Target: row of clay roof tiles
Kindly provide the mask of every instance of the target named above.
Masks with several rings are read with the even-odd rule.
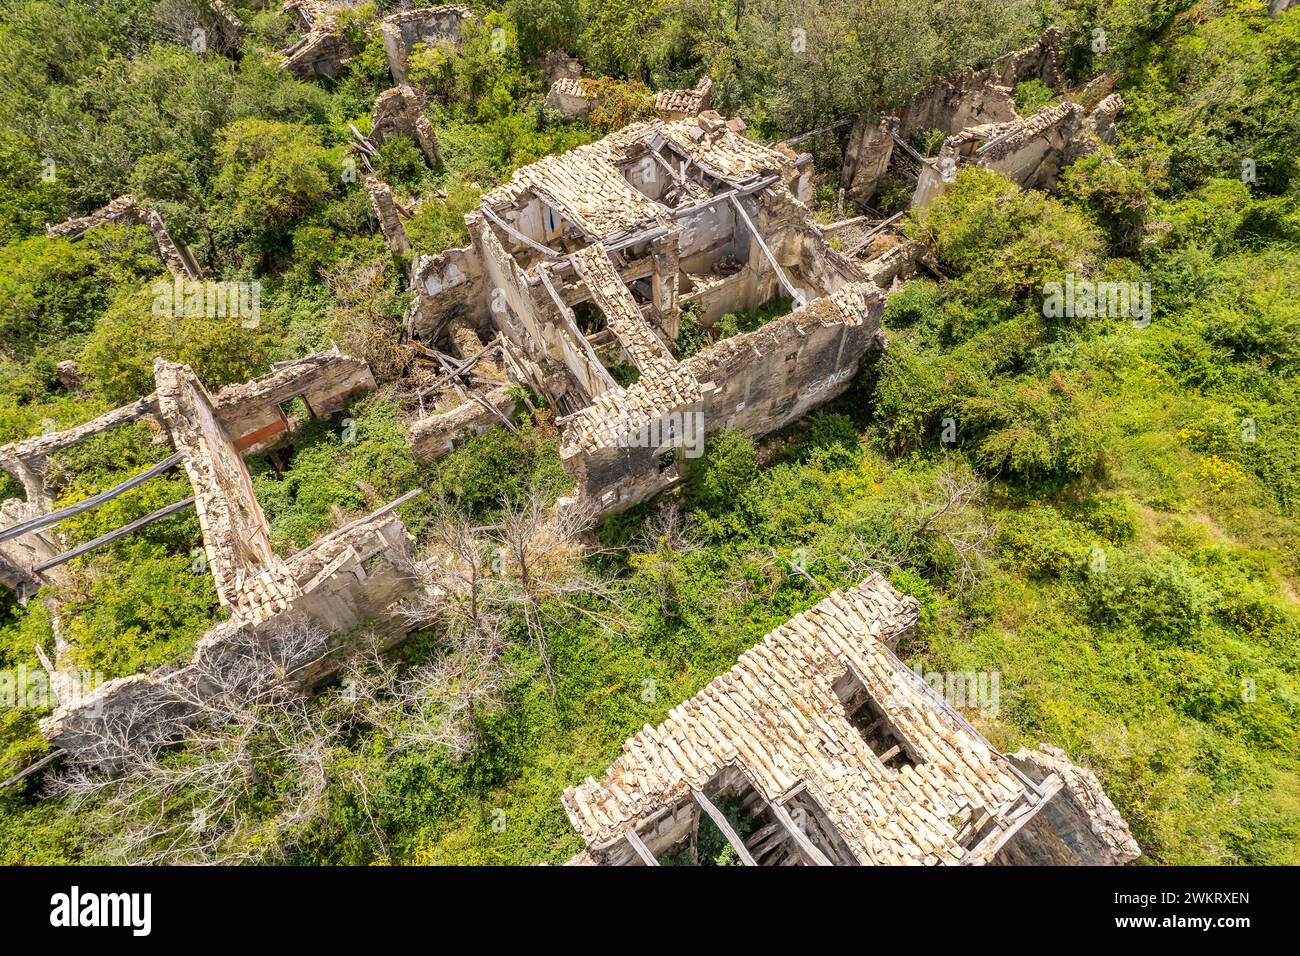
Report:
[[[623,752],[600,782],[589,778],[562,798],[571,820],[593,849],[619,841],[627,828],[703,788],[725,766],[739,767],[767,801],[776,800],[804,783],[862,863],[959,862],[966,852],[957,842],[957,815],[969,807],[987,807],[998,815],[1016,804],[1026,786],[977,734],[924,694],[886,646],[916,621],[916,602],[898,593],[878,574],[855,588],[838,592],[775,630],[696,696],[674,708],[662,724],[644,729],[625,743]],[[832,686],[851,663],[870,685],[868,689],[921,754],[923,762],[894,771],[881,764],[849,721]]]

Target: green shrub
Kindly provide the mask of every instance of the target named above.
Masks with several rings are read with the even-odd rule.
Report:
[[[727,429],[716,434],[707,441],[705,453],[700,462],[697,475],[692,475],[693,499],[701,508],[719,513],[734,507],[757,474],[757,447],[753,439],[739,430]]]
[[[1067,273],[1086,276],[1096,272],[1103,246],[1098,230],[1078,210],[1036,191],[1024,191],[1000,174],[966,165],[946,192],[917,214],[915,222],[908,227],[910,234],[931,246],[942,261],[960,273],[955,285],[972,295],[1037,300],[1047,282],[1062,280]]]

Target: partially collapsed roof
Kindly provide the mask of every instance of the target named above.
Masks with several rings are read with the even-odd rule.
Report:
[[[652,150],[668,149],[677,156],[676,166],[686,162],[725,184],[739,185],[755,181],[765,175],[786,172],[794,166],[794,155],[755,143],[711,112],[674,121],[654,120],[630,125],[597,141],[562,154],[549,156],[516,171],[511,180],[484,195],[482,205],[497,210],[512,206],[531,193],[588,236],[597,240],[621,231],[630,231],[659,220],[670,208],[643,195],[623,176],[622,166]]]
[[[563,802],[571,820],[595,854],[628,839],[628,832],[704,790],[723,771],[740,770],[767,803],[779,804],[796,789],[812,797],[860,864],[971,863],[970,841],[962,839],[972,819],[1010,820],[1025,812],[1042,796],[956,712],[950,709],[898,660],[889,647],[918,620],[918,604],[875,574],[856,588],[835,592],[813,608],[777,628],[696,696],[674,708],[659,727],[647,726],[628,742],[601,782],[591,778],[564,793]],[[846,682],[860,681],[904,744],[910,759],[895,766],[873,751],[845,708]]]

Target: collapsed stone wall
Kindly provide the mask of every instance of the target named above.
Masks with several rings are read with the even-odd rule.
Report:
[[[472,246],[449,249],[434,255],[419,255],[412,265],[411,287],[416,293],[407,314],[407,327],[410,334],[426,340],[435,338],[445,325],[457,319],[466,319],[481,327],[488,322],[487,296],[480,257]]]
[[[408,440],[416,458],[424,462],[434,461],[453,450],[468,437],[481,434],[502,423],[501,415],[509,417],[515,411],[516,403],[510,387],[500,386],[487,391],[480,397],[492,408],[487,408],[475,401],[467,401],[446,412],[435,412],[416,419],[408,426]],[[494,414],[491,409],[495,409],[500,415]]]
[[[369,202],[379,224],[381,234],[392,251],[400,254],[410,252],[410,243],[403,224],[403,218],[411,218],[413,213],[397,202],[390,187],[382,181],[372,176],[364,176],[364,182]]]
[[[410,86],[402,84],[379,94],[373,105],[370,141],[377,149],[390,135],[401,134],[411,137],[424,155],[430,166],[436,166],[440,160],[439,144],[433,126],[425,115],[418,96]]]
[[[43,584],[52,583],[59,579],[58,568],[43,572],[35,571],[41,565],[57,556],[64,549],[51,532],[41,530],[0,543],[0,585],[14,590],[22,598],[35,593]],[[0,530],[46,513],[41,507],[31,502],[18,499],[0,499]]]
[[[281,67],[300,79],[308,79],[314,76],[336,77],[354,53],[347,41],[337,29],[336,17],[340,11],[357,6],[364,0],[286,0],[282,12],[296,19],[307,32],[281,53]]]
[[[285,563],[296,594],[280,613],[260,619],[238,618],[216,625],[199,642],[191,662],[179,668],[166,667],[109,681],[41,720],[41,730],[52,748],[57,748],[86,763],[112,762],[114,752],[133,745],[139,738],[177,738],[200,716],[202,701],[239,690],[230,684],[230,675],[239,675],[241,661],[255,644],[259,652],[275,656],[276,645],[306,629],[315,637],[269,678],[308,687],[337,671],[365,626],[395,641],[407,633],[399,602],[411,593],[414,570],[414,542],[393,512],[395,502],[318,540]]]
[[[1091,112],[1072,100],[1049,106],[1027,118],[1006,124],[971,127],[946,139],[937,159],[922,168],[913,200],[913,206],[926,206],[941,193],[961,163],[977,165],[1003,174],[1022,187],[1048,190],[1054,188],[1062,170],[1074,161],[1099,149],[1103,143],[1113,142],[1116,133],[1115,120],[1125,103],[1119,94],[1110,94],[1101,100]]]
[[[284,414],[283,405],[297,398],[303,399],[310,414],[318,418],[328,418],[341,411],[352,396],[376,388],[374,377],[365,361],[341,353],[337,351],[314,353],[299,359],[275,363],[271,374],[248,382],[228,386],[217,393],[213,400],[215,413],[238,451],[245,455],[264,451],[275,446],[291,434],[292,424]]]
[[[426,8],[402,11],[384,18],[379,28],[391,74],[395,83],[401,85],[407,83],[407,65],[411,51],[418,44],[430,45],[442,42],[456,42],[461,26],[473,16],[467,7],[457,4],[452,4]]]
[[[935,81],[896,113],[862,115],[852,126],[840,179],[848,199],[862,206],[869,203],[892,161],[898,137],[904,139],[920,128],[937,129],[949,137],[958,136],[968,129],[1020,122],[1012,97],[1017,84],[1033,79],[1040,80],[1054,91],[1065,92],[1066,84],[1061,73],[1061,32],[1050,27],[1034,45],[1003,55],[983,70],[966,69]]]
[[[752,332],[729,338],[691,357],[684,365],[700,384],[708,429],[736,428],[760,436],[785,426],[848,388],[865,352],[885,345],[881,324],[884,295],[870,282],[850,284]]]
[[[150,230],[165,266],[174,274],[198,281],[202,276],[202,270],[187,247],[173,239],[160,213],[153,208],[139,204],[133,195],[124,194],[98,210],[86,216],[71,219],[47,229],[48,235],[78,241],[89,231],[106,224],[143,225]]]
[[[659,459],[669,451],[680,452],[693,437],[683,433],[699,421],[707,433],[733,427],[757,436],[780,428],[847,389],[865,352],[885,344],[881,326],[883,296],[873,283],[863,282],[846,286],[756,330],[718,342],[675,367],[672,378],[651,378],[608,392],[580,412],[563,419],[562,462],[577,481],[580,497],[595,503],[602,513],[621,511],[666,488],[681,476],[681,460],[666,465]],[[662,440],[649,444],[643,436],[654,433]]]

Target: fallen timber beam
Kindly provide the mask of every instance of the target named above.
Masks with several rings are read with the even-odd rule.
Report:
[[[722,813],[701,791],[692,789],[692,795],[696,802],[709,816],[738,854],[745,866],[756,866],[757,864],[743,842]]]
[[[52,526],[67,518],[79,514],[121,495],[179,463],[183,457],[182,452],[175,452],[170,456],[147,470],[103,492],[61,509],[23,521],[0,531],[0,543]]]
[[[804,831],[794,820],[785,806],[778,802],[770,804],[773,815],[794,840],[805,857],[812,864],[818,866],[832,866],[831,861],[813,844]]]
[[[779,146],[791,146],[816,136],[852,123],[856,117],[847,117],[836,121],[828,125],[800,134],[775,144],[774,147]]]
[[[146,525],[179,512],[193,506],[195,500],[193,496],[164,507],[148,514],[122,527],[109,532],[60,555],[36,567],[33,572],[39,573],[68,562],[80,556],[127,535]]]
[[[129,423],[147,415],[156,413],[157,405],[156,394],[152,393],[136,401],[108,412],[88,422],[51,435],[43,435],[13,443],[0,449],[0,465],[18,462],[34,454],[47,456],[115,426]]]
[[[65,755],[66,751],[62,749],[57,749],[4,781],[0,783],[0,789],[5,789],[19,782],[23,779],[54,762]]]
[[[737,213],[742,219],[753,236],[783,285],[791,295],[797,307],[802,308],[806,303],[806,298],[791,282],[745,210],[739,199],[733,195],[731,201]]]
[[[846,257],[853,258],[866,246],[873,237],[906,215],[906,210],[895,214],[879,223],[862,235],[852,248],[844,253]]]
[[[481,212],[493,223],[515,239],[538,251],[548,258],[555,259],[560,258],[560,254],[549,247],[530,238],[507,223],[485,205],[481,208]]]
[[[894,142],[899,146],[914,160],[919,164],[923,166],[929,162],[927,158],[923,156],[902,138],[898,134],[891,132],[890,135]]]

